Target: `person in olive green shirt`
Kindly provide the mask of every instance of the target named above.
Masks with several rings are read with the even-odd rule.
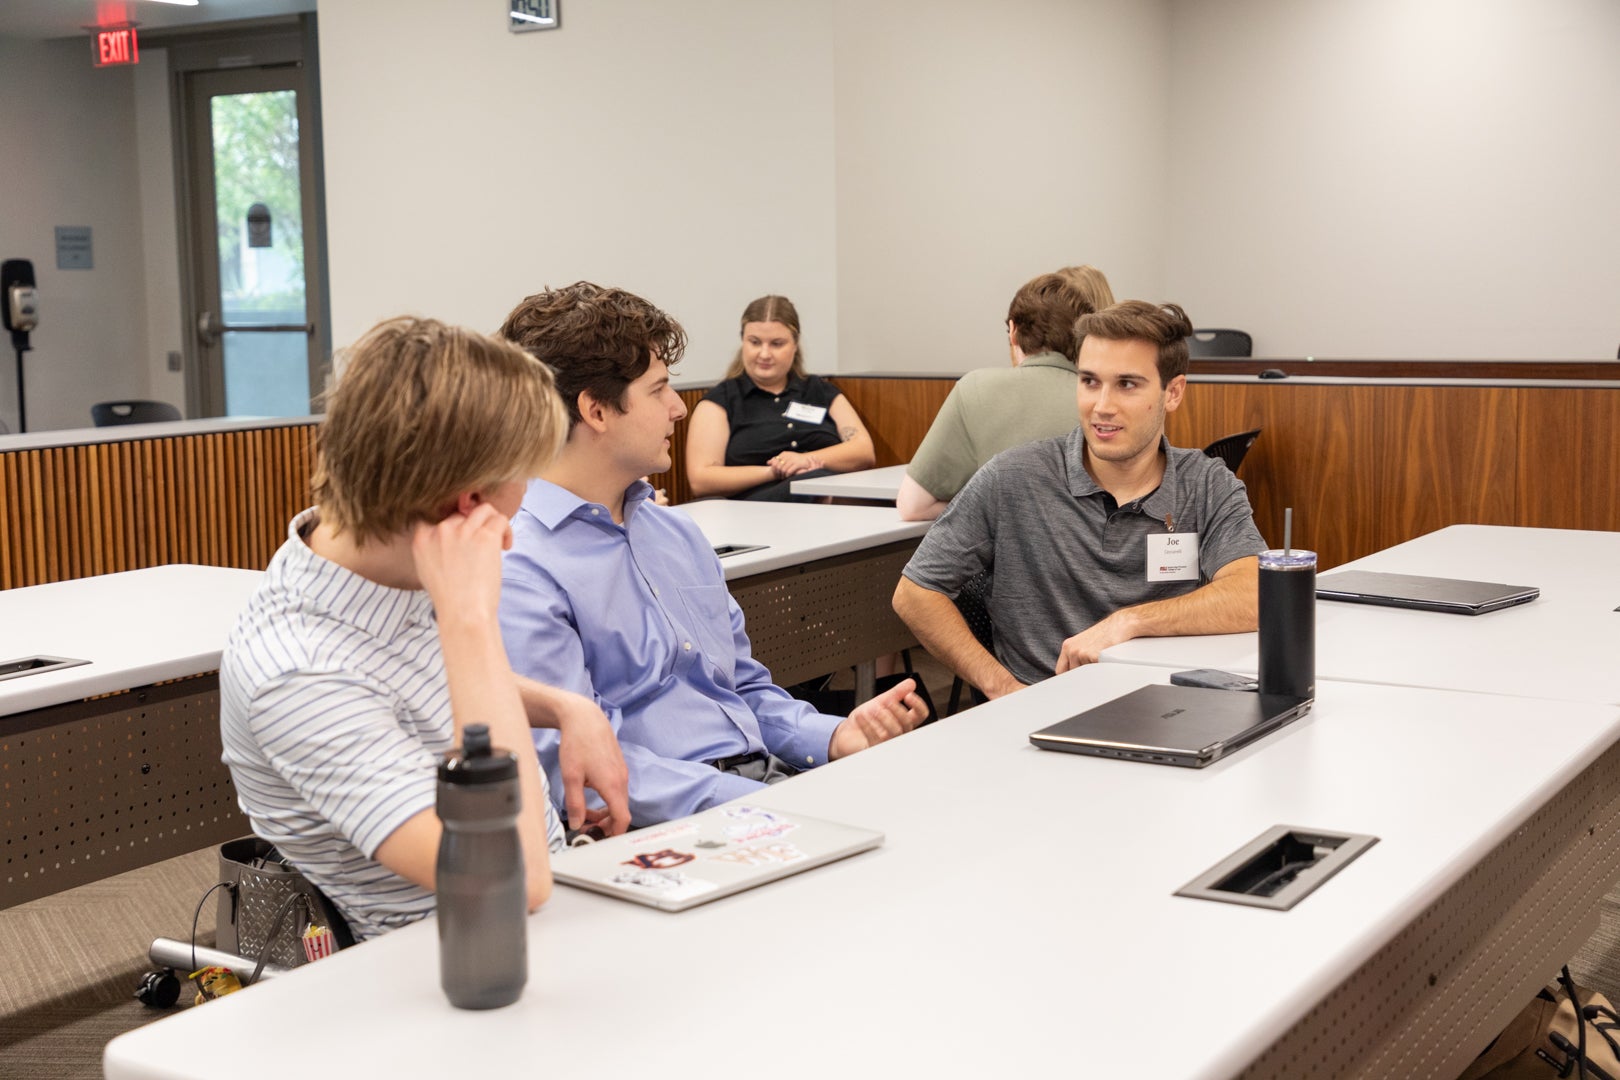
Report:
[[[902,520],[934,520],[980,467],[1001,451],[1038,439],[1067,434],[1080,422],[1075,404],[1079,339],[1074,326],[1080,317],[1115,303],[1105,275],[1091,266],[1070,267],[1034,278],[1018,290],[1009,306],[1007,324],[1012,367],[970,371],[953,388],[907,468],[896,501]]]

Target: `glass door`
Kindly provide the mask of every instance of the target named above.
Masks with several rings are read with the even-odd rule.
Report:
[[[314,223],[315,190],[309,100],[301,64],[285,64],[272,67],[189,73],[186,77],[193,277],[199,412],[206,416],[297,416],[310,414],[324,377],[326,354],[321,337],[319,242]]]

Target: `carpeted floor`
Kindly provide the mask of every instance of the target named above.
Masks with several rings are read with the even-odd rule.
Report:
[[[193,910],[218,873],[212,849],[147,867],[0,912],[0,1076],[8,1080],[92,1080],[101,1076],[101,1049],[115,1036],[165,1014],[138,1003],[132,996],[142,974],[150,967],[146,952],[155,936],[189,939]],[[213,912],[210,904],[200,924],[199,944],[213,943]]]

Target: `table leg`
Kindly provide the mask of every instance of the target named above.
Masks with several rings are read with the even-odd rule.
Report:
[[[875,696],[876,668],[876,659],[869,659],[857,663],[854,667],[854,699],[857,706]]]

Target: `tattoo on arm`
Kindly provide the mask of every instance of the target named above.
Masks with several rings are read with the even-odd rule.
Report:
[[[853,426],[847,426],[840,429],[840,433],[844,442],[851,441],[857,433],[857,428]]]

